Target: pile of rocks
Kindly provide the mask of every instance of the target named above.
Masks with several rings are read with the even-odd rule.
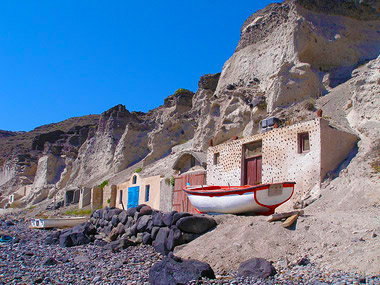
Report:
[[[116,208],[107,208],[94,211],[91,215],[89,222],[65,231],[58,232],[54,232],[47,237],[44,244],[55,244],[59,243],[61,247],[67,247],[86,244],[92,242],[100,246],[105,246],[115,251],[125,248],[132,245],[141,244],[152,245],[161,254],[166,255],[179,245],[185,244],[195,239],[215,227],[216,223],[212,217],[201,215],[192,215],[188,213],[179,213],[175,211],[164,213],[154,210],[149,206],[143,204],[133,208],[123,210]]]

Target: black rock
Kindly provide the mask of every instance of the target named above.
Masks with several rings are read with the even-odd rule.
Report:
[[[137,231],[140,232],[144,232],[146,230],[149,220],[151,220],[151,216],[147,215],[143,215],[145,216],[141,216],[138,220],[136,224],[137,226]]]
[[[276,273],[276,271],[272,264],[265,260],[266,259],[258,258],[252,258],[242,263],[239,268],[237,276],[240,277],[251,277],[266,278],[270,276],[274,276]]]
[[[136,207],[136,211],[138,211],[138,213],[141,209],[142,208],[145,206],[148,206],[145,204],[141,204]]]
[[[129,247],[130,246],[134,246],[137,244],[132,241],[128,239],[124,239],[122,237],[121,239],[114,241],[110,243],[103,247],[106,249],[109,249],[113,251],[113,252],[117,252],[123,249],[125,249]]]
[[[142,241],[143,244],[151,244],[152,242],[151,234],[148,233],[144,233]]]
[[[147,206],[143,206],[139,211],[141,215],[151,215],[152,213],[152,208],[150,206],[146,205]]]
[[[57,264],[58,263],[54,258],[50,257],[46,259],[43,263],[44,266],[52,266]]]
[[[127,209],[127,215],[131,217],[134,217],[136,210],[136,208],[134,207]]]
[[[187,216],[191,216],[191,214],[186,212],[179,212],[181,213],[176,213],[174,214],[172,224],[175,224],[179,219]]]
[[[125,225],[128,219],[128,216],[126,211],[122,211],[119,215],[118,218],[121,223]]]
[[[185,232],[191,233],[200,234],[204,233],[210,229],[216,226],[216,223],[214,219],[210,217],[202,216],[188,216],[186,217],[181,218],[177,221],[176,225],[179,229]]]
[[[114,215],[111,220],[112,226],[115,227],[118,225],[119,221],[118,216],[116,215]]]
[[[181,240],[182,244],[188,243],[194,240],[202,235],[202,234],[185,233],[182,232]]]
[[[170,227],[172,225],[173,221],[173,216],[178,212],[176,211],[171,211],[173,212],[165,213],[163,216],[163,221],[165,225]]]
[[[117,216],[124,210],[117,208],[111,208],[109,212],[110,217],[109,218],[109,219],[113,219],[111,218],[116,215]]]
[[[156,214],[152,216],[153,226],[161,227],[165,226],[164,222],[163,221],[163,214],[161,212],[157,212]]]
[[[149,219],[148,224],[147,222],[146,230],[147,232],[151,232],[153,227],[153,223],[152,219]]]
[[[309,264],[310,264],[310,260],[306,257],[304,257],[300,259],[297,263],[297,265],[301,266],[305,266]]]
[[[166,257],[161,261],[153,265],[149,271],[149,280],[150,284],[155,285],[169,285],[186,284],[192,280],[200,280],[204,277],[211,279],[215,279],[215,275],[212,269],[209,264],[195,260],[183,260],[170,254],[168,257]]]
[[[152,239],[154,240],[156,238],[157,234],[160,229],[160,227],[153,227],[151,233]]]
[[[90,243],[90,241],[89,237],[82,232],[73,232],[74,231],[70,230],[61,234],[59,238],[59,245],[62,247],[68,247],[82,245]]]
[[[156,251],[162,254],[162,255],[166,255],[170,252],[169,251],[166,246],[166,241],[170,231],[169,228],[165,227],[166,228],[160,228],[155,239],[152,244]]]
[[[172,251],[173,250],[175,246],[182,244],[182,241],[181,236],[182,238],[181,231],[177,228],[173,228],[175,229],[171,229],[167,238],[166,243],[166,247],[168,251]]]

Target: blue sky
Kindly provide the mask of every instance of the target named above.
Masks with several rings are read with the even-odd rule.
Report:
[[[131,111],[147,111],[163,104],[163,100],[180,88],[196,91],[199,77],[205,74],[220,72],[225,61],[233,54],[239,39],[241,26],[250,15],[274,1],[154,1],[70,1],[9,1],[0,2],[0,129],[16,131],[22,130],[27,131],[44,124],[59,122],[68,118],[90,114],[98,114],[118,104],[123,104]]]

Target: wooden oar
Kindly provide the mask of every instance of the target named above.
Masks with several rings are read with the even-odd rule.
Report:
[[[270,216],[269,216],[267,221],[269,222],[281,220],[288,217],[298,214],[299,215],[303,215],[304,213],[304,211],[302,210],[297,210],[295,211],[283,213],[280,213],[274,214]]]

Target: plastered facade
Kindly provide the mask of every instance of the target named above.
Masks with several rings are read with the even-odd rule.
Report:
[[[159,176],[153,176],[144,178],[139,175],[140,174],[134,173],[128,182],[116,185],[117,192],[116,197],[116,207],[122,209],[124,204],[125,209],[127,208],[128,200],[128,188],[131,187],[139,186],[139,200],[138,204],[145,204],[155,209],[160,209],[160,199],[162,178]],[[146,188],[149,184],[149,199],[150,200],[146,201]],[[123,206],[120,199],[120,198],[122,197]],[[134,181],[134,176],[136,177],[136,181]]]
[[[242,159],[243,145],[262,140],[262,183],[267,183],[288,181],[292,181],[296,182],[294,195],[290,204],[302,200],[315,187],[320,187],[320,183],[328,171],[334,170],[347,156],[357,141],[357,136],[331,128],[326,120],[319,118],[311,121],[305,122],[282,128],[277,128],[268,132],[229,142],[209,148],[207,155],[207,184],[212,185],[242,185]],[[300,140],[299,135],[307,132],[309,136],[310,151],[300,152],[299,147]],[[218,156],[217,160],[214,156]]]

